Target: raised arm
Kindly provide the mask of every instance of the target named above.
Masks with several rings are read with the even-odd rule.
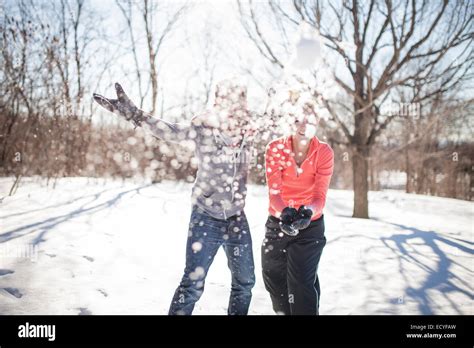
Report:
[[[128,97],[119,83],[115,83],[117,99],[110,99],[95,93],[93,94],[94,100],[107,110],[120,116],[133,123],[137,127],[142,127],[151,134],[163,140],[173,142],[179,142],[183,140],[195,140],[196,132],[192,130],[191,124],[186,125],[177,123],[171,123],[153,116],[139,109]]]
[[[147,115],[147,116],[143,121],[142,127],[151,134],[157,137],[166,141],[175,142],[179,142],[183,140],[194,140],[196,133],[192,131],[192,124],[187,124],[173,123],[157,118],[152,117],[151,115]]]

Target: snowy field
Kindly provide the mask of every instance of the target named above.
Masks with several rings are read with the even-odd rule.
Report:
[[[166,314],[170,301],[184,269],[185,247],[190,210],[190,184],[168,182],[154,185],[131,181],[75,178],[59,180],[55,189],[38,180],[25,179],[14,197],[5,197],[0,205],[0,314]],[[474,203],[465,201],[408,194],[395,191],[370,192],[370,220],[352,218],[352,191],[330,190],[325,215],[327,244],[319,267],[322,290],[320,314],[474,314],[473,299],[473,221]],[[253,237],[257,279],[249,314],[273,314],[269,297],[264,287],[260,271],[260,246],[263,239],[267,205],[265,187],[250,186],[246,210]],[[195,314],[225,314],[230,290],[230,275],[223,250],[220,250],[209,272],[204,293],[195,310]],[[12,181],[3,177],[0,181],[0,197],[7,196]]]

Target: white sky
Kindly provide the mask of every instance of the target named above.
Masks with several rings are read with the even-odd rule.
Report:
[[[183,94],[187,85],[196,91],[202,89],[201,84],[207,77],[203,71],[203,57],[206,51],[206,40],[209,40],[211,62],[216,62],[215,81],[243,74],[241,68],[243,64],[249,67],[256,72],[261,71],[264,66],[270,67],[258,54],[252,43],[243,39],[245,34],[239,20],[236,2],[232,0],[206,1],[191,1],[191,7],[182,19],[164,45],[158,56],[159,82],[160,86],[165,92],[165,109],[181,103]],[[115,72],[111,77],[114,81],[105,80],[100,92],[107,95],[114,92],[112,86],[115,80],[122,83],[126,92],[130,94],[132,98],[138,99],[135,76],[128,78],[122,68],[128,66],[135,68],[131,54],[120,57],[114,68]],[[100,24],[106,26],[108,32],[113,33],[125,28],[122,14],[113,0],[97,1],[97,11],[108,14],[106,21]],[[250,106],[258,108],[264,92],[261,87],[250,78],[245,78],[249,85],[249,98]],[[140,55],[144,57],[143,64],[144,70],[149,69],[146,60],[147,51],[144,45],[145,35],[140,22],[135,30],[137,39],[141,41]],[[145,108],[149,105],[151,98],[150,94],[146,99]],[[175,7],[178,2],[167,1]],[[180,113],[177,108],[171,114]],[[259,83],[266,84],[260,78]],[[129,39],[127,33],[123,37]],[[203,95],[197,91],[197,95]]]
[[[248,78],[250,107],[254,110],[261,110],[266,101],[265,90],[276,76],[281,76],[281,71],[266,61],[259,53],[242,28],[235,0],[190,0],[190,8],[177,25],[162,47],[158,56],[159,85],[160,89],[158,104],[164,99],[164,110],[179,106],[164,114],[163,118],[171,118],[179,115],[186,89],[191,90],[195,97],[204,97],[203,83],[207,78],[203,62],[204,56],[209,53],[211,62],[216,64],[215,81],[232,76],[244,74],[243,67],[249,68],[256,78],[256,81]],[[95,58],[99,60],[112,55],[117,49],[121,49],[121,55],[111,62],[111,73],[104,77],[99,87],[94,87],[99,77],[93,71],[88,73],[89,93],[96,92],[112,97],[114,96],[113,82],[120,82],[133,100],[138,100],[138,88],[126,24],[115,0],[87,0],[88,5],[92,4],[94,13],[105,18],[94,23],[95,27],[106,31],[111,38],[108,43],[102,42],[96,44],[96,48],[101,47]],[[284,49],[281,36],[269,22],[271,16],[264,16],[260,23],[262,31],[267,39],[272,42],[272,48],[277,50],[277,56],[286,63],[290,56]],[[147,62],[148,54],[145,44],[145,32],[140,16],[134,29],[138,45],[139,58],[142,73],[145,77],[149,68]],[[338,77],[351,83],[343,59],[336,54],[330,59],[331,69],[337,72]],[[381,54],[381,58],[372,68],[372,72],[375,77],[384,65],[382,61],[390,56],[390,52]],[[150,0],[155,4],[177,8],[181,5],[181,1]],[[154,24],[155,33],[158,34],[166,16],[166,12],[161,11]],[[151,98],[150,92],[145,99],[144,109],[149,111]],[[331,12],[327,10],[325,19],[330,25],[334,22],[331,16]],[[287,29],[291,40],[295,26],[287,25]],[[103,110],[97,109],[98,114],[104,114],[104,119],[111,119]],[[15,4],[15,0],[6,0],[6,7]],[[41,7],[49,3],[38,1]],[[349,24],[346,35],[351,36]],[[253,1],[258,8],[260,1]],[[336,26],[330,26],[330,30],[336,30]],[[118,36],[119,31],[123,31],[122,36]],[[371,31],[368,36],[377,34]],[[134,0],[140,4],[141,0]]]

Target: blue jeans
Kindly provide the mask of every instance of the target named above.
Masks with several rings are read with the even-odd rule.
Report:
[[[223,247],[227,256],[228,264],[232,277],[231,291],[228,311],[228,315],[247,315],[252,295],[251,291],[255,283],[254,266],[251,235],[245,213],[231,217],[225,220],[217,219],[207,214],[197,207],[193,207],[189,229],[186,250],[186,264],[183,277],[179,286],[176,290],[169,311],[169,315],[191,315],[195,305],[203,293],[206,275],[219,248]]]

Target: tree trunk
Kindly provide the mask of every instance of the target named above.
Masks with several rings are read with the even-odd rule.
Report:
[[[410,163],[409,150],[408,145],[406,142],[405,153],[405,162],[406,182],[406,193],[411,193],[412,191],[411,178],[412,176]]]
[[[375,167],[373,158],[369,158],[369,163],[368,161],[370,177],[370,182],[369,189],[373,191],[378,191],[377,184],[375,173]]]
[[[359,148],[353,151],[352,161],[353,165],[353,174],[354,204],[353,217],[362,218],[369,218],[368,209],[368,191],[369,187],[368,176],[368,164],[369,150],[368,146],[363,148]]]
[[[151,55],[150,56],[150,61],[151,59],[150,66],[150,76],[152,88],[152,107],[151,114],[155,115],[158,93],[158,78],[155,63],[155,54]]]

